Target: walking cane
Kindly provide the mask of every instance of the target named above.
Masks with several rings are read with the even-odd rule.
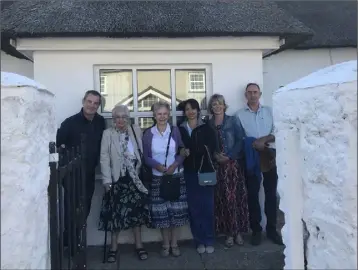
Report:
[[[113,212],[113,204],[112,206],[113,200],[113,178],[112,180],[112,185],[111,185],[109,190],[107,191],[105,196],[108,196],[109,210],[107,216],[105,220],[105,231],[104,248],[103,259],[103,263],[106,263],[107,244],[108,223],[110,218],[112,218]]]

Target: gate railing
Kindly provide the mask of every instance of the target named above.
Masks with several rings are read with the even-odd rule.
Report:
[[[84,135],[81,138],[81,147],[67,149],[62,147],[56,148],[56,142],[50,142],[49,147],[50,156],[58,154],[58,160],[50,160],[49,164],[50,168],[50,178],[48,190],[49,198],[50,230],[51,268],[52,270],[64,269],[87,269],[86,258],[86,250],[87,246],[86,235],[86,206],[86,197],[85,174],[84,155],[85,151],[84,142]]]

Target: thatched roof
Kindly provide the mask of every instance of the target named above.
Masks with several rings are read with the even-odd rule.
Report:
[[[285,37],[289,40],[294,37],[307,37],[311,32],[305,25],[281,9],[273,2],[263,0],[259,1],[252,0],[228,1],[114,1],[94,1],[68,0],[36,1],[28,0],[26,1],[17,1],[2,11],[2,21],[1,28],[4,35],[12,37],[52,37],[91,36],[96,37],[100,36],[111,37],[179,37],[222,36],[277,36]]]
[[[200,1],[196,0],[186,1],[163,0],[159,1],[145,1],[137,0],[127,1],[119,0],[105,1],[62,0],[44,1],[26,0],[28,1],[1,1],[1,25],[2,39],[1,48],[15,55],[17,51],[9,45],[8,38],[25,37],[120,37],[126,38],[135,37],[195,37],[244,36],[279,36],[286,39],[286,44],[282,49],[294,47],[299,48],[346,47],[357,47],[357,1],[294,1],[242,0]]]
[[[345,0],[335,1],[304,1],[276,1],[277,5],[282,8],[293,16],[298,19],[315,32],[314,36],[310,39],[297,46],[297,48],[305,49],[312,48],[354,47],[357,47],[357,1],[349,1]]]

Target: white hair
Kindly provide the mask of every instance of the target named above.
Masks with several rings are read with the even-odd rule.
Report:
[[[168,103],[164,101],[161,101],[154,103],[152,109],[153,107],[153,115],[155,116],[157,111],[161,108],[166,108],[170,113],[170,107],[169,103]]]
[[[113,108],[112,112],[112,116],[115,117],[120,114],[124,114],[124,115],[129,117],[130,116],[128,107],[125,105],[118,104]]]

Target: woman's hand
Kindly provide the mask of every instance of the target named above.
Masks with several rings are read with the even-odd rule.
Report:
[[[109,183],[105,184],[104,183],[104,188],[107,193],[111,188],[112,185]]]
[[[223,153],[216,153],[215,155],[215,159],[216,159],[218,163],[222,164],[228,162],[230,160],[229,157],[228,157]]]
[[[155,167],[156,170],[162,173],[164,173],[168,170],[167,169],[166,167],[162,165],[159,165]]]
[[[190,154],[190,150],[186,148],[181,148],[180,153],[180,155],[184,157],[188,157]]]
[[[173,164],[169,166],[165,174],[170,175],[172,175],[176,169],[178,167],[174,164]]]

